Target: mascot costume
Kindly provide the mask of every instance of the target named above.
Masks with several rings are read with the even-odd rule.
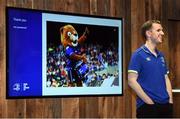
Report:
[[[88,70],[87,60],[85,54],[82,54],[80,48],[81,48],[80,46],[87,38],[88,33],[89,35],[89,30],[86,28],[83,34],[79,39],[78,34],[74,27],[71,25],[66,25],[60,28],[61,42],[64,48],[64,52],[67,59],[66,64],[66,69],[68,73],[68,85],[71,86],[82,86],[82,82],[86,80],[85,79],[89,69]]]

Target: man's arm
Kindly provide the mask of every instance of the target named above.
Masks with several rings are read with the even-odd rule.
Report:
[[[173,97],[172,92],[172,88],[170,80],[167,74],[165,76],[167,91],[169,96],[169,103],[173,103]]]
[[[137,81],[138,75],[137,73],[128,73],[128,83],[129,85],[136,93],[146,104],[154,104],[154,103],[150,97],[145,93]]]

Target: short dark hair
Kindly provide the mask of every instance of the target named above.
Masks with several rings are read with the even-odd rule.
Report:
[[[160,24],[162,23],[158,20],[149,20],[145,22],[141,27],[141,35],[144,36],[142,37],[146,39],[146,31],[150,30],[152,28],[152,24],[155,23]]]

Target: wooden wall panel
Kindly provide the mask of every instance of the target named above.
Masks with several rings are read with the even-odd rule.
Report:
[[[5,8],[6,2],[5,0],[1,0],[0,3],[0,117],[5,117],[6,112],[7,108],[6,107],[5,94],[6,90],[4,89],[6,89],[5,82],[6,77],[5,72],[6,69],[5,68],[6,64],[5,66],[6,61],[4,60],[6,60],[5,57]]]
[[[131,0],[131,4],[134,4],[131,7],[131,34],[132,38],[130,39],[132,39],[131,44],[131,48],[132,52],[136,50],[140,45],[144,43],[142,37],[140,35],[140,28],[142,24],[145,20],[145,1],[143,0]]]
[[[67,118],[73,118],[71,117],[79,118],[79,98],[63,98],[62,101],[62,107],[61,111],[62,115],[60,116]]]
[[[85,98],[80,98],[80,104],[82,104],[81,106],[83,107],[79,109],[81,110],[79,110],[81,116],[82,113],[84,115],[81,117],[87,117],[85,116],[92,118],[97,118],[101,115],[99,115],[99,111],[102,112],[102,108],[101,111],[98,109],[99,104],[98,99],[98,97],[83,97]],[[85,103],[83,104],[81,103]]]
[[[170,63],[169,63],[171,75],[172,82],[172,86],[175,90],[176,89],[180,90],[180,61],[179,63],[180,59],[180,20],[169,20],[168,23],[169,42],[170,56]],[[174,93],[174,100],[173,98],[174,102],[174,107],[173,105],[174,112],[174,116],[176,117],[180,117],[180,106],[179,108],[180,102],[180,94],[178,93]]]
[[[180,104],[180,100],[179,102],[180,98],[180,94],[178,93],[174,93],[173,96],[174,100],[173,98],[174,102],[173,103],[173,108],[174,118],[179,118],[180,116],[180,105],[179,107]]]
[[[77,0],[76,2],[73,0],[53,0],[53,3],[52,0],[44,0],[44,9],[47,10],[55,11],[64,12],[76,13],[85,14],[89,14],[89,10],[90,4],[89,6],[90,2],[87,0]],[[35,1],[37,0],[33,0]],[[37,3],[36,5],[38,5]]]
[[[180,19],[179,21],[169,20],[168,25],[169,41],[169,45],[170,49],[169,47],[171,53],[170,54],[170,71],[172,72],[172,76],[173,80],[172,79],[173,88],[176,89],[180,89],[180,62],[179,63],[180,59],[180,39],[179,41],[180,37]]]
[[[7,117],[10,118],[16,117],[19,118],[25,117],[26,113],[25,100],[11,100],[7,101],[7,105],[6,103],[7,109]]]
[[[168,10],[167,15],[168,13],[168,19],[180,20],[180,0],[168,0],[168,4],[167,2],[168,6]]]
[[[130,88],[127,83],[127,73],[128,65],[131,54],[131,42],[132,36],[130,34],[132,33],[131,28],[131,10],[132,8],[130,4],[131,4],[131,0],[127,0],[123,2],[123,7],[124,5],[123,9],[126,10],[126,11],[123,17],[124,19],[124,36],[123,38],[125,39],[123,43],[124,48],[123,49],[123,70],[124,74],[123,77],[125,80],[123,82],[124,90],[125,94],[125,98],[121,99],[122,100],[123,100],[125,104],[124,108],[125,106],[125,110],[122,111],[124,112],[126,116],[127,115],[126,117],[132,117],[133,114],[131,114],[135,111],[131,110],[135,108],[131,108],[134,106],[134,102],[132,107],[132,90]],[[130,106],[131,109],[127,108],[126,107],[129,106]],[[121,110],[123,108],[122,106]]]

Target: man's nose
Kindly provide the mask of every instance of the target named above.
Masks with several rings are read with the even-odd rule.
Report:
[[[161,31],[161,35],[164,35],[164,33],[165,32]]]

